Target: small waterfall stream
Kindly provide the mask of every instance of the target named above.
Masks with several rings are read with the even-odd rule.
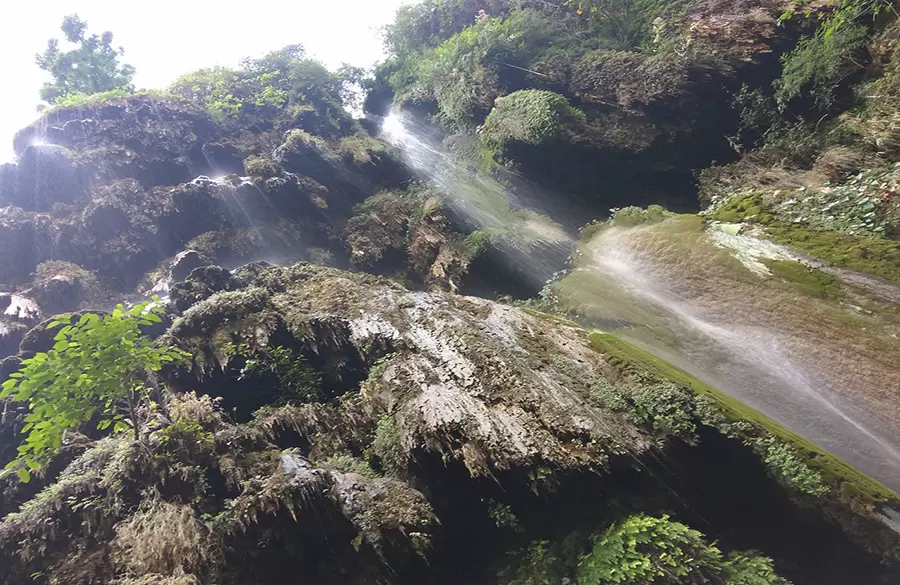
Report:
[[[787,251],[773,249],[766,240],[704,231],[701,221],[673,218],[656,225],[604,229],[579,248],[572,272],[554,286],[558,295],[590,322],[613,329],[618,334],[736,397],[860,469],[895,490],[900,490],[900,412],[895,405],[900,389],[900,341],[892,327],[848,301],[839,303],[809,298],[774,281],[758,257],[796,259]],[[512,250],[507,259],[539,277],[566,268],[560,264],[546,266],[553,257],[539,253],[543,245],[575,248],[575,238],[559,226],[573,223],[564,213],[554,214],[550,194],[530,191],[526,197],[456,161],[433,132],[404,115],[392,114],[383,121],[383,136],[401,150],[408,164],[444,194],[447,203],[479,229],[527,233],[525,244]]]

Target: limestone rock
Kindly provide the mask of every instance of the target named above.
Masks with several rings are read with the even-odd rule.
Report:
[[[175,282],[185,280],[195,269],[210,265],[210,262],[201,253],[194,250],[185,250],[176,255],[172,262],[170,270],[170,279]]]

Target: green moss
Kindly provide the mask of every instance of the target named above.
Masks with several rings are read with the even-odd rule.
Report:
[[[622,227],[631,227],[644,224],[658,223],[674,215],[661,206],[657,205],[650,205],[646,209],[638,207],[632,206],[613,210],[613,214],[611,220],[612,224]],[[594,234],[599,230],[591,230]]]
[[[900,241],[864,236],[824,229],[819,229],[779,220],[765,203],[760,194],[752,194],[741,197],[736,197],[710,214],[711,219],[730,223],[750,221],[766,226],[767,235],[777,243],[793,247],[824,261],[849,269],[878,276],[894,282],[900,282]],[[795,269],[785,279],[797,283],[792,277],[797,277],[809,287],[818,288],[817,284],[811,283],[809,275],[799,275]],[[817,276],[816,280],[823,280]]]
[[[736,399],[704,383],[686,372],[647,352],[612,335],[600,332],[594,332],[589,335],[591,346],[605,357],[608,363],[623,371],[644,372],[676,383],[692,390],[699,396],[708,396],[720,407],[730,421],[747,421],[791,445],[810,467],[819,471],[827,483],[840,487],[842,492],[858,496],[870,504],[890,502],[900,502],[900,496],[819,447],[797,435],[778,423]]]
[[[737,197],[717,209],[710,217],[715,220],[730,223],[752,220],[765,225],[774,222],[774,216],[767,209],[760,194],[751,194],[741,197]]]
[[[790,246],[808,253],[820,259],[844,268],[875,275],[900,284],[900,241],[864,237],[827,230],[818,230],[776,222],[768,227],[768,234],[777,243]]]
[[[787,260],[763,260],[764,264],[770,269],[774,276],[788,282],[792,286],[808,296],[826,299],[838,299],[842,297],[843,293],[840,286],[834,277],[819,270],[810,268],[798,262]]]
[[[494,106],[484,123],[482,135],[486,145],[492,148],[501,149],[510,142],[517,142],[534,145],[544,144],[560,139],[577,130],[585,121],[584,113],[572,107],[565,96],[548,91],[530,89],[518,91],[504,97],[497,98]]]

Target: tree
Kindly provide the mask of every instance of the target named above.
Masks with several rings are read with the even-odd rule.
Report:
[[[140,412],[149,395],[151,387],[150,378],[166,364],[186,359],[189,355],[177,348],[157,346],[142,333],[141,328],[159,323],[164,311],[155,300],[135,305],[130,310],[120,305],[109,315],[86,314],[77,320],[70,314],[57,315],[47,329],[59,328],[53,348],[22,362],[20,369],[3,384],[0,398],[27,404],[30,412],[24,416],[26,440],[18,449],[18,458],[7,465],[7,469],[17,469],[22,482],[30,480],[30,472],[42,469],[60,449],[66,433],[93,422],[100,431],[111,427],[113,432],[132,429],[136,441],[140,439]]]
[[[48,102],[76,94],[92,94],[119,89],[132,90],[131,82],[136,69],[130,65],[122,64],[118,60],[124,53],[123,48],[113,48],[113,34],[108,31],[100,35],[94,34],[87,37],[87,22],[83,21],[75,14],[64,17],[61,28],[67,41],[78,46],[68,51],[61,51],[58,39],[49,39],[45,52],[36,56],[38,66],[52,75],[53,81],[45,83],[40,93],[42,99]]]

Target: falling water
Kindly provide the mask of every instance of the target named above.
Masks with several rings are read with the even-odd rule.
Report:
[[[874,323],[786,289],[773,286],[759,257],[797,259],[789,252],[752,238],[704,233],[702,229],[674,230],[667,226],[606,229],[581,248],[573,272],[555,286],[565,301],[594,323],[618,327],[615,333],[686,369],[703,380],[727,392],[845,460],[894,489],[900,488],[900,412],[885,406],[895,402],[891,389],[900,391],[900,341]],[[527,213],[535,197],[550,197],[533,191],[528,199],[460,163],[442,147],[439,136],[406,116],[392,114],[383,121],[384,136],[402,151],[409,164],[444,193],[446,202],[478,228],[501,232],[505,230],[530,231],[531,240],[508,258],[541,275],[565,268],[549,256],[533,255],[539,241],[574,247],[574,241],[542,207],[543,214]]]
[[[505,179],[516,182],[515,190],[492,177],[478,172],[476,168],[450,153],[443,147],[441,137],[426,125],[418,123],[408,114],[392,113],[382,121],[382,135],[389,142],[400,149],[408,165],[435,187],[446,205],[474,229],[481,229],[498,242],[508,261],[524,274],[539,288],[548,277],[561,268],[576,240],[562,225],[549,217],[545,209],[538,211],[535,199],[546,199],[544,192],[534,197],[537,190],[518,177],[510,176]]]

